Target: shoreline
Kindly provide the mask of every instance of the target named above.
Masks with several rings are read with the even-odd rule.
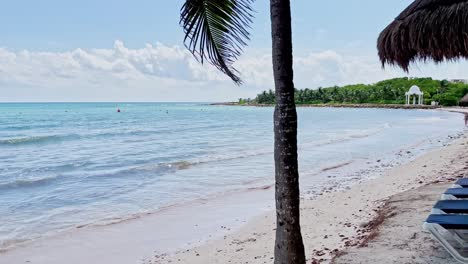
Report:
[[[27,259],[34,263],[63,263],[66,258],[68,263],[85,263],[98,259],[105,263],[163,263],[178,262],[179,259],[184,260],[178,263],[227,263],[230,259],[233,264],[240,258],[251,263],[261,263],[266,260],[270,249],[274,248],[268,244],[272,241],[273,232],[268,228],[274,225],[273,209],[269,208],[264,214],[260,215],[256,212],[239,212],[236,206],[227,207],[224,211],[218,211],[219,208],[203,202],[197,206],[188,205],[175,211],[146,216],[128,222],[97,229],[85,228],[73,234],[64,234],[51,239],[47,238],[37,243],[9,251],[4,254],[0,253],[0,263],[24,263]],[[360,185],[356,185],[350,188],[346,186],[346,191],[335,191],[325,190],[317,200],[303,200],[303,209],[306,215],[306,222],[321,220],[319,216],[328,214],[326,208],[334,208],[340,200],[335,197],[342,197],[342,200],[349,200],[344,195]],[[171,243],[172,229],[182,233],[197,228],[199,237],[185,237],[193,244],[189,245],[192,249],[181,251],[173,255],[155,252],[154,237],[158,233],[164,235],[157,238],[161,244]],[[189,225],[181,227],[176,225],[178,219],[187,215],[187,209],[195,215],[202,206],[221,214],[230,214],[233,210],[237,214],[243,214],[245,218],[233,215],[237,223],[227,226],[225,222],[209,223],[213,219],[211,215],[205,215],[191,220],[198,223],[208,223],[207,226]],[[311,238],[319,244],[324,240],[351,246],[355,242],[348,242],[357,237],[349,230],[352,220],[345,223],[337,223],[336,228],[342,236],[334,237],[328,226],[320,226],[329,231],[325,235]],[[329,255],[332,257],[342,247],[334,247],[327,244],[313,252],[316,259],[324,258]],[[248,204],[260,199],[254,193],[270,196],[268,189],[258,192],[249,192],[250,195],[245,195],[243,203]],[[402,166],[394,167],[391,171],[407,166],[431,153],[443,152],[444,147],[425,154]],[[207,231],[214,226],[222,231],[218,237],[207,237]],[[215,203],[220,206],[224,206],[227,199],[239,199],[235,197],[224,197]],[[362,214],[359,223],[364,223],[371,215]],[[314,235],[315,229],[304,232],[305,237]],[[328,207],[322,207],[313,205],[324,200]],[[378,207],[380,203],[367,205],[363,208],[371,208]],[[146,257],[139,262],[135,262],[134,256]],[[365,180],[366,187],[370,181],[379,181],[383,176],[373,180]],[[355,201],[354,206],[361,206],[363,201]],[[126,252],[129,258],[122,258],[122,252]],[[433,167],[439,164],[436,158]],[[316,207],[321,208],[318,212],[314,212]],[[242,253],[250,252],[245,258]],[[342,212],[347,207],[340,207]],[[167,226],[167,222],[175,224]],[[414,165],[409,171],[414,171]],[[332,249],[330,253],[325,249]],[[73,260],[68,259],[73,255]],[[247,217],[251,213],[253,217]],[[219,249],[213,250],[219,245]],[[309,258],[311,253],[307,252]],[[258,262],[249,262],[253,260]]]
[[[465,156],[468,152],[464,147],[467,142],[468,134],[464,133],[462,137],[452,142],[448,145],[429,152],[404,165],[393,168],[386,172],[382,176],[354,186],[344,191],[327,191],[315,200],[301,200],[301,221],[306,252],[307,262],[318,263],[328,263],[347,250],[358,246],[370,239],[378,224],[377,220],[382,213],[381,209],[392,196],[430,184],[444,182],[450,183],[459,175],[450,173],[466,166],[465,161],[456,159]],[[222,240],[212,241],[198,247],[168,255],[164,254],[156,256],[152,263],[247,263],[258,263],[271,262],[274,237],[275,220],[273,211],[250,221],[238,231],[227,236]]]
[[[306,107],[315,108],[365,108],[388,109],[409,109],[407,110],[416,109],[426,109],[430,110],[447,108],[442,106],[420,105],[414,105],[392,104],[369,104],[364,104],[296,104],[296,107],[301,108],[308,108]],[[209,105],[216,106],[230,106],[251,107],[274,107],[274,104],[241,104],[234,102],[224,102],[220,103],[212,103]]]

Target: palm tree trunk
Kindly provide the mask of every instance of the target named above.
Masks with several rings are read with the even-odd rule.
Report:
[[[276,183],[275,188],[277,223],[275,249],[275,264],[305,264],[305,252],[300,227],[300,199],[297,151],[297,114],[294,99],[293,68],[290,0],[270,0],[272,32],[273,67],[276,93],[276,104],[274,116],[275,148],[275,173]]]

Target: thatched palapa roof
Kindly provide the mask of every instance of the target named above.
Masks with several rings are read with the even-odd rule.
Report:
[[[460,98],[459,104],[462,106],[468,106],[468,94],[466,94],[461,100]]]
[[[378,47],[380,59],[383,65],[387,64],[400,66],[407,71],[411,63],[420,60],[424,61],[431,59],[438,63],[446,60],[450,61],[462,58],[468,58],[468,0],[416,0],[399,15],[380,35],[378,41]]]

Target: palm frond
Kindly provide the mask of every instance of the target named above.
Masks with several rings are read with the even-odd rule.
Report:
[[[239,73],[232,65],[238,59],[242,52],[243,47],[246,46],[249,39],[249,34],[248,30],[252,21],[252,15],[253,11],[251,7],[254,0],[186,0],[181,9],[181,18],[180,23],[184,30],[185,35],[184,42],[189,51],[194,55],[197,60],[203,64],[205,59],[228,76],[237,84],[241,84]]]

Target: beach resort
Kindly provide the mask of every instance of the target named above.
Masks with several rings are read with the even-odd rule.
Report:
[[[3,3],[0,15],[0,59],[0,264],[265,264],[387,264],[426,263],[443,264],[468,263],[468,20],[468,0],[322,1],[187,0],[179,1],[83,1],[75,4],[49,0],[25,4],[20,1]]]

